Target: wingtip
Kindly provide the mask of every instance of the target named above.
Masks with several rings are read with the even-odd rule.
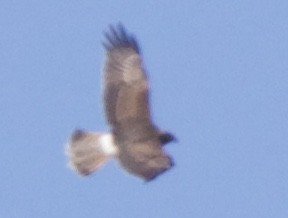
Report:
[[[107,51],[110,51],[114,49],[121,48],[130,48],[134,49],[137,53],[140,53],[140,49],[135,36],[132,34],[128,33],[124,25],[120,22],[115,25],[110,24],[108,28],[108,31],[104,31],[103,33],[106,40],[107,41],[102,42],[102,44]]]

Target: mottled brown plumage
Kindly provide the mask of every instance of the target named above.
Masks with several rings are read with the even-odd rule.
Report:
[[[122,166],[131,173],[144,178],[146,180],[150,180],[171,167],[173,163],[170,157],[162,150],[162,144],[167,142],[173,138],[166,137],[166,141],[161,141],[169,134],[161,133],[151,120],[149,105],[149,87],[147,77],[143,65],[139,47],[136,40],[133,36],[127,34],[123,26],[119,25],[116,29],[110,26],[110,32],[106,34],[107,42],[104,44],[107,51],[107,58],[104,70],[104,103],[107,119],[112,128],[115,143],[119,150],[118,157]]]

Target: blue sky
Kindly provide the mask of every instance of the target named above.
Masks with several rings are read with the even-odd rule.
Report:
[[[33,217],[70,217],[123,217],[156,218],[160,217],[243,218],[288,217],[288,27],[288,2],[283,0],[227,1],[184,1],[174,2],[145,0],[101,1],[51,0],[47,1],[25,0],[20,1],[2,0],[0,10],[0,109],[1,119],[0,126],[1,160],[2,172],[0,178],[0,217],[6,218]],[[64,146],[68,137],[75,128],[104,131],[109,129],[103,115],[100,88],[104,51],[100,42],[104,40],[103,33],[109,24],[114,24],[121,21],[129,31],[136,34],[143,52],[144,62],[149,74],[151,89],[151,102],[154,120],[157,125],[174,133],[178,139],[178,143],[171,143],[164,148],[172,156],[177,166],[147,185],[137,178],[126,174],[114,160],[91,177],[83,178],[75,174],[67,168]]]

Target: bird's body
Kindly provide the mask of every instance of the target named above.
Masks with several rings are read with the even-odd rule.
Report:
[[[71,165],[81,174],[88,174],[97,169],[101,164],[96,164],[97,160],[102,163],[109,157],[114,157],[118,159],[120,163],[127,171],[148,181],[154,178],[171,167],[173,163],[172,159],[165,153],[162,146],[174,139],[173,135],[160,130],[155,126],[151,119],[149,104],[149,88],[147,75],[144,69],[139,47],[137,41],[132,35],[128,35],[123,26],[119,25],[117,29],[110,26],[110,32],[105,34],[107,40],[104,44],[107,54],[106,61],[104,67],[104,94],[103,99],[106,118],[111,128],[111,133],[108,138],[111,137],[111,146],[104,146],[105,148],[110,147],[111,154],[97,151],[100,155],[94,153],[94,157],[99,156],[95,160],[94,166],[92,170],[83,170],[88,173],[81,173],[75,162],[76,156],[74,150],[75,144],[85,146],[86,137],[94,138],[94,144],[100,146],[102,143],[98,140],[102,136],[92,137],[93,133],[89,133],[83,137],[76,140],[75,133],[72,136],[68,145]],[[84,152],[77,156],[85,160],[85,156],[90,156]],[[101,161],[102,157],[106,157]],[[93,162],[93,158],[89,159]],[[111,150],[112,147],[116,148]],[[74,157],[74,160],[70,157]]]

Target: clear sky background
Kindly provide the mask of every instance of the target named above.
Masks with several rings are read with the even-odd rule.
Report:
[[[176,217],[219,218],[288,218],[288,0],[264,0],[181,1],[153,0],[138,1],[132,0],[115,1],[37,0],[2,0],[0,8],[0,159],[1,166],[0,187],[0,218],[54,218],[103,217],[172,218]],[[104,131],[109,129],[103,115],[100,87],[104,52],[101,42],[109,24],[122,22],[128,30],[136,35],[140,43],[151,83],[151,102],[154,120],[157,125],[174,133],[178,139],[178,143],[171,143],[164,148],[173,157],[177,166],[148,184],[124,171],[113,160],[101,170],[90,177],[82,178],[67,168],[64,146],[68,137],[75,128]]]

